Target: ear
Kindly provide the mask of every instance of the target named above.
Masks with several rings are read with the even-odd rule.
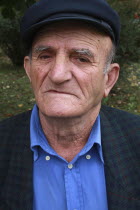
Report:
[[[106,76],[106,81],[104,93],[104,97],[107,97],[109,93],[117,81],[118,80],[120,67],[119,64],[115,63],[114,63],[112,64],[111,64],[109,69],[105,76]]]
[[[31,68],[31,64],[30,57],[29,56],[25,56],[24,59],[24,68],[29,79],[31,82],[31,75],[30,77],[31,73],[30,72]]]

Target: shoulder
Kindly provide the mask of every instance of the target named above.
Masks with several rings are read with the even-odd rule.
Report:
[[[28,112],[24,112],[20,114],[13,116],[9,118],[5,119],[1,121],[0,122],[0,128],[7,126],[10,124],[12,126],[18,124],[20,122],[25,121],[23,120],[28,120],[30,118],[31,112],[32,111],[26,111]]]
[[[100,115],[101,117],[101,130],[108,139],[110,135],[111,136],[113,140],[114,136],[117,140],[119,143],[121,138],[121,143],[126,140],[128,146],[131,148],[133,147],[135,152],[136,153],[140,155],[139,149],[140,139],[140,116],[129,113],[128,112],[104,106],[101,109]]]
[[[0,143],[4,142],[9,141],[9,139],[13,140],[14,139],[18,139],[14,137],[16,137],[20,136],[24,133],[23,132],[29,131],[29,127],[30,121],[31,111],[27,111],[29,112],[22,113],[12,117],[4,120],[0,122]]]
[[[101,117],[101,124],[103,129],[108,130],[107,127],[111,128],[112,129],[114,134],[117,135],[118,132],[125,137],[130,141],[135,140],[135,142],[140,142],[140,116],[129,113],[128,112],[113,108],[104,106],[101,109],[100,115]]]
[[[106,106],[102,106],[101,109],[101,115],[105,115],[109,120],[113,121],[115,120],[119,122],[123,122],[124,125],[124,123],[128,124],[131,124],[135,122],[140,123],[140,116],[138,115],[132,114],[125,111],[114,108],[113,108]],[[126,121],[127,120],[129,121]],[[139,125],[140,127],[140,124]]]
[[[104,106],[103,105],[100,112],[101,122],[101,131],[103,139],[105,140],[104,143],[109,142],[109,145],[119,145],[120,150],[123,148],[121,147],[125,148],[133,153],[135,158],[136,156],[139,161],[140,156],[140,152],[139,148],[140,142],[140,116],[129,113],[128,112],[113,108]]]

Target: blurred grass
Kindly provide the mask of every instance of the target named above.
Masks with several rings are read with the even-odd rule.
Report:
[[[26,76],[23,68],[16,68],[12,66],[10,62],[7,58],[0,56],[0,120],[17,114],[23,112],[32,108],[35,102],[35,100],[32,92],[30,86],[30,84],[27,77]],[[113,89],[108,98],[104,99],[103,103],[112,107],[118,108],[133,113],[140,115],[140,64],[133,63],[131,64],[123,65],[123,67],[127,73],[128,77],[121,77],[117,84]]]
[[[3,59],[0,63],[0,119],[3,119],[17,114],[30,109],[32,108],[34,103],[35,103],[34,97],[32,93],[28,79],[26,76],[23,68],[16,68],[13,66],[11,64],[7,59],[6,63]]]
[[[120,77],[118,81],[112,90],[108,98],[105,99],[103,103],[106,105],[124,110],[134,114],[140,115],[140,64],[138,63],[129,63],[122,66],[120,73]],[[125,71],[125,74],[123,74],[123,71]]]

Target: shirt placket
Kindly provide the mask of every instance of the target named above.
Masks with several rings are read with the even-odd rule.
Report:
[[[79,169],[77,165],[78,164],[72,164],[70,163],[66,165],[65,170],[65,186],[66,194],[67,206],[67,210],[82,210],[83,208],[83,198],[81,182]]]

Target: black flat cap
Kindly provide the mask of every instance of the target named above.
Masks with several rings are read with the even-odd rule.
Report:
[[[64,20],[79,20],[89,22],[95,26],[103,30],[111,37],[117,47],[119,41],[120,29],[120,20],[118,15],[109,5],[105,0],[41,0],[29,7],[27,10],[21,21],[21,35],[23,40],[27,46],[31,45],[33,37],[35,34],[39,29],[41,27],[49,23]]]

